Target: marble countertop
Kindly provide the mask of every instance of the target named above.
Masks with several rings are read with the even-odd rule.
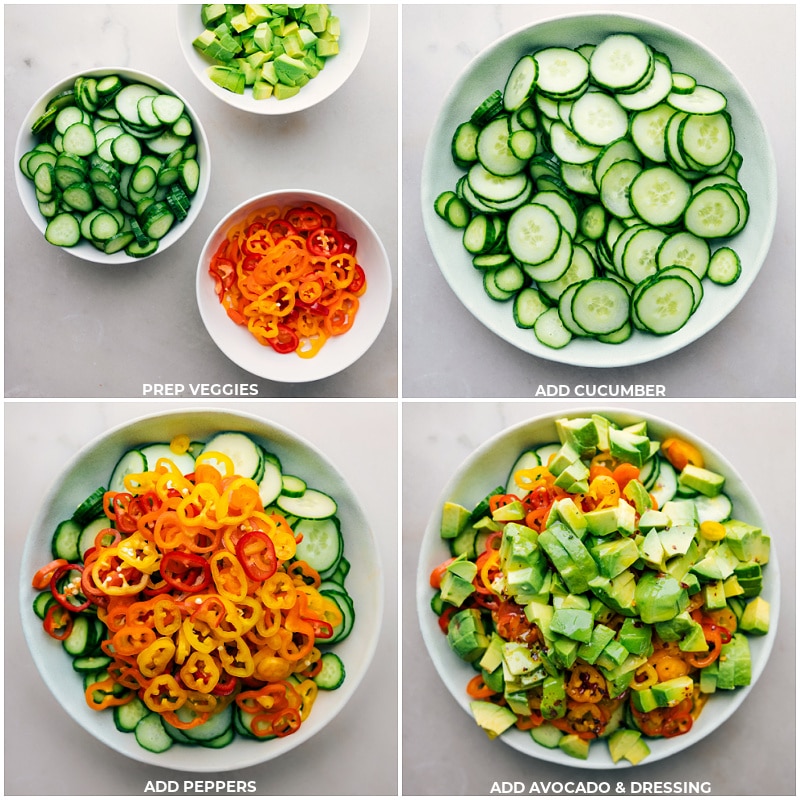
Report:
[[[397,410],[395,404],[383,402],[357,403],[358,427],[353,430],[353,405],[346,403],[318,404],[311,414],[308,404],[277,401],[240,403],[203,403],[202,407],[227,409],[263,417],[313,444],[340,473],[356,494],[374,535],[383,571],[383,622],[372,664],[344,709],[325,729],[275,761],[222,774],[180,772],[142,764],[113,751],[76,724],[64,711],[35,670],[20,624],[20,614],[33,613],[19,607],[20,563],[27,532],[49,487],[78,450],[104,432],[134,418],[197,404],[159,403],[47,402],[5,402],[5,497],[5,537],[5,719],[8,725],[5,741],[5,796],[135,796],[145,794],[147,780],[178,781],[181,796],[200,793],[183,790],[183,780],[254,780],[256,788],[250,791],[262,796],[393,795],[397,793],[398,722],[397,717],[398,654],[397,649],[397,461],[383,455],[396,453]],[[36,759],[30,759],[32,741],[36,741]],[[343,448],[341,430],[350,430]],[[228,792],[208,792],[218,797]]]
[[[619,780],[628,788],[621,794],[647,794],[647,787],[635,792],[630,782],[681,781],[709,782],[709,795],[777,795],[795,793],[795,730],[793,713],[795,698],[795,510],[793,502],[773,502],[796,495],[794,449],[775,444],[783,440],[795,441],[795,410],[793,402],[759,403],[641,403],[640,411],[673,423],[697,435],[727,458],[759,501],[779,556],[781,596],[778,636],[765,670],[737,712],[714,733],[671,758],[611,772],[562,767],[526,756],[499,741],[491,742],[455,701],[442,682],[427,651],[419,629],[418,614],[429,613],[427,607],[415,607],[418,555],[428,521],[447,482],[466,458],[488,439],[517,423],[533,417],[590,408],[580,403],[430,403],[423,401],[405,404],[403,416],[403,596],[402,607],[403,743],[402,758],[403,793],[409,795],[489,795],[494,781],[521,781],[526,795],[533,781],[610,781],[612,795]],[[637,412],[636,404],[608,403],[602,407]],[[784,720],[781,716],[783,708],[791,709]]]
[[[369,38],[362,59],[346,84],[314,108],[283,116],[261,116],[233,109],[202,86],[185,61],[178,42],[175,5],[11,5],[4,7],[5,119],[5,397],[143,397],[143,383],[258,384],[258,397],[397,397],[397,291],[385,327],[375,343],[354,365],[333,377],[305,384],[288,384],[258,379],[228,360],[210,339],[198,312],[194,289],[198,257],[209,232],[226,213],[248,198],[274,188],[306,188],[337,197],[362,213],[380,236],[389,256],[395,288],[398,262],[397,77],[397,5],[376,5],[371,10]],[[130,269],[116,269],[88,263],[47,244],[28,218],[18,198],[13,175],[14,147],[22,121],[37,98],[64,76],[107,65],[140,69],[166,81],[185,97],[204,124],[212,153],[211,190],[198,218],[179,243]]]
[[[403,85],[402,104],[403,166],[403,397],[532,397],[540,385],[613,381],[665,385],[667,397],[794,397],[795,389],[795,75],[790,68],[776,82],[773,64],[795,63],[795,7],[790,5],[726,5],[723,19],[718,5],[692,5],[690,15],[683,5],[595,5],[461,4],[456,14],[452,6],[415,4],[403,8]],[[778,218],[772,246],[754,284],[728,318],[696,342],[675,353],[641,365],[606,370],[568,366],[529,355],[493,334],[462,305],[439,271],[424,232],[420,209],[421,173],[424,148],[447,93],[470,61],[498,38],[527,25],[561,15],[598,10],[643,15],[677,29],[703,43],[732,69],[752,97],[769,133],[778,167]]]

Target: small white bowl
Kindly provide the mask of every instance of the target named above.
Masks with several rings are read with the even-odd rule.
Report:
[[[417,610],[423,638],[439,676],[455,700],[470,716],[463,724],[472,726],[466,684],[476,674],[471,665],[459,659],[449,646],[430,607],[432,591],[429,580],[432,570],[452,554],[440,535],[441,507],[448,500],[471,508],[494,487],[505,484],[514,461],[525,449],[558,441],[555,423],[556,418],[587,415],[590,410],[583,408],[534,418],[501,432],[486,442],[470,455],[448,481],[433,510],[424,534],[418,565],[416,585]],[[780,596],[779,563],[773,536],[770,560],[764,571],[764,586],[761,596],[771,604],[770,630],[766,635],[749,637],[752,659],[751,685],[712,694],[689,733],[675,737],[647,740],[651,753],[642,763],[648,765],[690,747],[717,730],[741,705],[764,669],[777,635]],[[734,517],[768,530],[761,507],[732,465],[710,445],[692,433],[663,419],[644,413],[598,408],[590,411],[604,415],[622,427],[645,419],[649,436],[658,440],[674,435],[694,444],[704,454],[707,467],[726,476],[725,492],[733,502]],[[632,766],[626,760],[613,764],[606,744],[597,743],[591,746],[587,760],[576,759],[557,748],[549,749],[535,743],[529,733],[512,727],[499,738],[516,750],[539,759],[577,769],[624,769]],[[486,740],[488,749],[496,745]]]
[[[83,260],[108,265],[131,265],[162,253],[181,238],[189,229],[198,216],[208,193],[211,170],[209,143],[201,122],[184,97],[170,85],[147,73],[122,67],[84,70],[67,77],[47,90],[32,107],[22,125],[16,142],[14,172],[20,198],[27,213],[38,229],[44,234],[47,222],[38,209],[33,182],[22,173],[18,165],[23,154],[32,149],[39,140],[31,131],[31,127],[45,109],[48,101],[62,91],[71,87],[78,76],[96,77],[113,74],[118,75],[128,82],[140,82],[177,97],[183,101],[186,112],[191,119],[194,136],[197,146],[197,158],[200,168],[200,181],[196,192],[191,199],[191,206],[187,217],[181,222],[176,221],[166,235],[160,240],[158,248],[151,256],[136,258],[129,256],[123,251],[108,255],[99,250],[90,243],[82,240],[75,246],[61,249]]]
[[[606,12],[561,16],[518,29],[502,37],[478,54],[465,68],[452,87],[435,122],[423,157],[421,201],[425,232],[442,275],[460,301],[477,320],[512,345],[537,357],[576,366],[613,368],[653,361],[692,343],[724,320],[736,307],[756,279],[771,244],[777,213],[777,169],[769,137],[753,100],[738,78],[717,56],[693,38],[669,26],[641,16]],[[434,212],[434,201],[440,192],[453,188],[464,171],[455,166],[450,152],[453,132],[493,90],[502,89],[507,76],[519,57],[548,46],[577,47],[585,43],[596,43],[612,33],[633,33],[671,58],[674,70],[684,70],[726,95],[738,148],[744,159],[740,176],[750,200],[750,218],[744,230],[726,242],[738,252],[742,262],[742,274],[735,284],[723,287],[704,279],[704,298],[698,310],[679,331],[663,337],[636,332],[622,344],[608,345],[587,337],[575,338],[563,349],[553,349],[540,343],[531,330],[517,328],[509,305],[490,300],[462,242],[462,232],[449,226]]]
[[[180,46],[190,67],[205,88],[218,98],[238,109],[262,115],[284,115],[310,108],[328,97],[344,84],[358,65],[366,46],[370,22],[370,9],[368,5],[333,5],[330,11],[340,18],[341,32],[339,42],[339,53],[327,59],[324,68],[295,95],[284,100],[277,100],[273,97],[260,100],[253,99],[251,88],[246,88],[244,94],[238,94],[224,89],[213,82],[206,72],[213,62],[193,47],[192,41],[204,30],[200,14],[201,4],[180,4],[177,10],[177,24]]]
[[[249,767],[282,756],[323,730],[347,704],[365,675],[376,649],[382,615],[382,570],[374,536],[356,495],[332,463],[311,443],[288,430],[255,415],[207,408],[193,408],[144,416],[111,429],[83,447],[65,467],[44,499],[28,534],[21,565],[20,604],[23,630],[35,663],[55,699],[79,725],[109,747],[137,761],[189,773],[221,772]],[[333,648],[345,664],[346,680],[337,691],[320,692],[310,714],[296,734],[268,741],[247,740],[241,737],[222,749],[175,745],[164,753],[154,754],[140,747],[132,734],[117,731],[110,713],[92,711],[86,704],[79,675],[59,642],[49,637],[30,608],[37,591],[31,588],[31,577],[42,566],[52,560],[51,539],[58,522],[71,516],[77,504],[108,480],[116,461],[127,449],[144,443],[170,441],[175,435],[186,434],[193,440],[205,441],[216,432],[235,430],[249,435],[280,458],[283,470],[306,478],[309,484],[337,499],[337,513],[345,539],[345,553],[352,566],[344,583],[358,613],[351,634]]]
[[[199,259],[196,283],[197,302],[202,319],[210,335],[222,352],[232,361],[253,374],[273,381],[297,383],[323,379],[344,370],[364,354],[378,337],[387,317],[392,297],[392,277],[388,255],[376,232],[365,218],[347,204],[330,196],[309,190],[276,190],[252,198],[237,206],[218,223],[205,243]],[[233,224],[259,209],[272,205],[290,207],[304,201],[313,201],[336,213],[338,227],[356,239],[358,262],[366,273],[367,289],[359,299],[359,307],[352,328],[344,334],[330,338],[313,358],[302,358],[295,353],[279,354],[270,347],[260,344],[249,331],[231,320],[217,298],[213,281],[208,272],[211,258]]]

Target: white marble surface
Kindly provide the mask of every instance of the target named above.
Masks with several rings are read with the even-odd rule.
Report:
[[[397,404],[385,402],[334,402],[322,404],[263,402],[202,404],[262,416],[308,440],[327,457],[353,489],[374,532],[384,572],[384,616],[378,647],[370,668],[345,709],[324,730],[276,761],[220,775],[192,774],[159,769],[129,759],[104,746],[70,719],[38,676],[22,634],[19,614],[32,612],[18,607],[19,565],[27,531],[47,490],[76,451],[111,427],[150,413],[186,407],[187,403],[27,402],[5,401],[5,703],[5,795],[60,796],[143,795],[147,780],[151,780],[222,779],[253,780],[261,796],[396,795],[397,787],[398,722],[397,717],[398,654],[397,649]],[[31,760],[31,742],[36,742],[37,759]]]
[[[795,461],[793,448],[779,443],[795,441],[795,403],[641,403],[638,409],[692,431],[728,459],[758,499],[769,525],[780,563],[781,603],[778,638],[765,671],[740,708],[722,727],[697,745],[669,759],[617,772],[595,771],[556,766],[524,755],[499,742],[490,742],[453,699],[439,678],[420,635],[414,598],[418,552],[428,520],[447,481],[466,458],[481,444],[506,428],[531,417],[586,408],[584,404],[539,402],[431,403],[422,401],[403,404],[403,540],[403,703],[402,776],[405,795],[489,795],[493,781],[522,781],[527,788],[533,781],[610,780],[613,794],[617,779],[629,786],[631,781],[709,781],[711,795],[793,795],[795,786],[795,529]],[[609,403],[605,407],[636,411],[636,404]],[[792,709],[784,719],[782,709]]]
[[[795,5],[765,5],[708,5],[669,5],[665,4],[591,5],[461,4],[456,12],[450,4],[404,6],[402,67],[403,197],[403,397],[530,397],[540,384],[618,381],[665,384],[668,397],[794,397],[795,389],[795,75],[791,68],[775,81],[774,63],[795,64]],[[778,167],[778,220],[772,246],[757,280],[731,315],[703,338],[676,353],[639,366],[606,370],[570,367],[528,355],[494,335],[465,309],[442,277],[424,234],[420,209],[420,172],[427,138],[450,87],[472,59],[502,35],[527,25],[563,14],[600,10],[638,14],[665,23],[701,41],[732,69],[753,98],[770,135]],[[474,365],[490,365],[488,371]]]
[[[260,397],[394,397],[398,394],[396,296],[386,324],[376,343],[359,361],[337,376],[307,384],[284,384],[255,378],[229,361],[216,347],[202,324],[195,300],[195,275],[200,251],[211,229],[228,211],[250,197],[274,188],[307,188],[337,197],[361,212],[378,232],[389,254],[396,286],[398,257],[397,82],[397,5],[372,7],[370,33],[364,56],[348,82],[329,98],[311,109],[282,117],[269,117],[236,110],[214,97],[190,71],[178,44],[175,5],[48,5],[4,5],[5,120],[5,397],[143,397],[142,383],[258,383]],[[83,69],[109,66],[132,67],[166,80],[186,98],[204,124],[211,148],[212,170],[210,193],[196,222],[178,244],[130,269],[114,269],[88,263],[48,245],[28,218],[18,198],[13,177],[14,146],[21,123],[35,101],[54,83]]]

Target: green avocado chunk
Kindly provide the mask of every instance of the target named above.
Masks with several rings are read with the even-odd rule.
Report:
[[[678,580],[666,574],[650,572],[646,572],[640,578],[636,586],[635,597],[636,609],[641,620],[646,623],[655,623],[671,620],[687,607],[689,599],[688,593]]]

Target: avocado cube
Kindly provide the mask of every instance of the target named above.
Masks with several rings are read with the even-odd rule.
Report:
[[[755,597],[747,603],[739,623],[740,629],[746,632],[754,634],[765,634],[769,631],[770,623],[770,603],[762,597]]]
[[[612,733],[608,740],[609,752],[613,762],[616,763],[620,761],[637,741],[641,740],[641,732],[637,730],[623,728],[617,730]]]
[[[699,687],[701,692],[705,694],[710,694],[715,692],[717,688],[717,682],[719,665],[716,661],[706,667],[702,668],[700,672]]]
[[[733,574],[722,583],[723,591],[725,598],[736,597],[744,594],[745,590],[740,583],[736,574],[735,569]]]
[[[296,85],[292,86],[285,83],[279,82],[274,86],[274,97],[279,100],[284,100],[294,96],[300,91],[301,85]]]
[[[763,579],[761,565],[754,561],[739,563],[734,569],[734,575],[743,591],[744,597],[750,597],[758,595],[762,589]]]
[[[640,577],[635,592],[635,605],[642,622],[653,623],[671,620],[688,606],[688,594],[679,582],[671,576],[661,573],[647,572]]]
[[[673,557],[666,562],[664,567],[664,571],[688,587],[691,585],[696,585],[692,581],[692,577],[697,578],[690,571],[694,565],[701,557],[701,552],[696,541],[692,541],[690,544],[686,554]]]
[[[679,649],[684,652],[703,653],[707,652],[708,648],[703,627],[694,620],[692,625],[684,635],[679,644]]]
[[[215,4],[203,4],[201,8],[201,18],[202,24],[206,27],[211,23],[215,22],[225,16],[226,12],[226,8],[225,4]]]
[[[555,523],[546,529],[538,538],[541,544],[542,536],[546,533],[553,536],[568,554],[573,563],[581,572],[586,582],[598,574],[597,566],[589,551],[580,538],[570,529],[560,523]],[[568,586],[571,592],[575,594],[581,594],[585,589],[577,591]]]
[[[624,756],[625,759],[635,766],[652,753],[644,738],[639,738],[627,751]]]
[[[493,673],[502,665],[503,655],[502,645],[504,640],[495,632],[492,632],[486,649],[480,660],[479,665],[485,672]]]
[[[661,571],[664,567],[666,556],[658,530],[652,529],[643,537],[639,540],[638,547],[640,555],[646,564],[653,569]]]
[[[493,672],[489,672],[482,668],[481,672],[483,680],[487,687],[494,692],[499,694],[504,692],[505,688],[505,683],[502,669],[495,669]]]
[[[245,84],[245,75],[238,69],[221,65],[214,65],[208,68],[207,73],[212,82],[229,91],[240,94],[244,94]]]
[[[281,82],[291,84],[306,73],[307,69],[301,61],[288,55],[285,52],[275,59],[276,74]]]
[[[567,608],[558,608],[554,611],[550,627],[552,632],[556,633],[579,642],[590,642],[594,622],[591,612],[585,609]]]
[[[491,513],[492,519],[498,522],[520,521],[525,519],[526,512],[520,500],[516,500],[499,507]]]
[[[213,32],[207,29],[193,39],[192,43],[195,48],[202,52],[204,52],[217,40]]]
[[[487,701],[475,700],[470,702],[470,708],[475,721],[486,733],[490,739],[494,739],[516,723],[517,717],[509,708]]]
[[[702,580],[724,580],[731,576],[739,561],[727,543],[727,539],[723,539],[708,550],[704,557],[692,566],[692,571]]]
[[[484,625],[479,610],[472,608],[467,608],[454,613],[449,622],[447,636],[450,646],[459,657],[471,663],[481,658],[489,644],[489,638],[486,634]]]
[[[647,511],[652,509],[652,501],[648,492],[642,483],[638,479],[633,479],[626,484],[623,490],[623,497],[631,501],[637,513],[641,515]]]
[[[554,476],[558,477],[565,469],[574,464],[580,462],[580,454],[568,443],[564,443],[558,450],[548,463],[548,471]]]
[[[556,518],[570,529],[574,533],[579,537],[583,538],[587,530],[587,523],[583,513],[578,507],[572,498],[563,498],[553,502],[553,509],[555,510]]]
[[[658,534],[667,560],[675,556],[686,554],[695,538],[697,530],[696,526],[684,525],[673,525],[658,532]]]
[[[618,637],[620,642],[630,653],[639,655],[647,652],[650,646],[652,635],[652,627],[635,618],[629,617],[624,619],[622,626],[620,627]]]
[[[329,16],[329,10],[327,4],[309,4],[306,8],[304,19],[314,33],[321,33],[326,30],[327,21]]]
[[[613,578],[632,566],[639,558],[639,550],[633,540],[629,538],[623,538],[603,541],[591,548],[591,554],[597,564],[599,575],[609,578]]]
[[[614,630],[602,624],[596,624],[593,629],[589,642],[582,644],[578,650],[578,656],[584,661],[589,664],[594,664],[607,645],[611,642],[615,635]]]
[[[449,603],[455,606],[461,606],[464,602],[474,591],[474,586],[471,580],[467,579],[456,570],[451,570],[449,566],[441,577],[441,597],[444,602]],[[477,573],[477,567],[471,562],[460,562],[463,564],[472,564]]]
[[[504,693],[504,699],[507,705],[515,715],[524,716],[530,716],[531,709],[528,697],[527,690],[523,688],[513,688],[506,685]]]
[[[688,675],[680,676],[656,683],[651,688],[652,694],[658,706],[663,708],[677,706],[684,700],[692,697],[694,684],[693,679]]]
[[[697,512],[695,504],[693,500],[681,499],[673,499],[668,501],[662,506],[662,510],[669,520],[670,524],[676,526],[681,525],[685,525],[697,527],[698,523]]]
[[[601,537],[607,536],[618,531],[618,515],[615,507],[605,507],[607,508],[597,509],[583,513],[584,520],[586,524],[587,532],[591,535]]]
[[[552,641],[554,660],[557,668],[564,669],[569,669],[574,665],[577,659],[580,643],[576,640],[558,635],[555,635]]]
[[[544,559],[538,545],[538,533],[532,529],[512,522],[503,526],[499,552],[500,564],[503,569],[513,569],[538,565]]]
[[[524,608],[526,619],[537,626],[546,640],[551,638],[551,631],[550,626],[554,612],[553,606],[537,601],[531,601]]]
[[[678,641],[689,632],[694,622],[688,611],[683,611],[672,618],[668,620],[655,623],[655,629],[656,633],[662,641],[669,642]]]
[[[554,608],[558,609],[562,608],[573,609],[591,610],[591,601],[587,596],[582,595],[566,594],[568,595],[558,596],[553,599],[553,604]]]
[[[560,472],[554,483],[558,487],[563,489],[571,494],[584,493],[588,491],[588,486],[589,468],[581,461],[576,461],[568,466]]]
[[[253,25],[257,25],[266,22],[272,15],[268,7],[263,4],[245,4],[244,9],[244,13],[248,21]]]
[[[631,696],[631,701],[634,708],[641,713],[646,713],[653,710],[659,706],[651,688],[645,689],[632,691]]]
[[[723,523],[726,531],[725,541],[738,560],[743,562],[754,561],[761,564],[766,564],[769,558],[770,542],[769,537],[758,528],[738,520],[728,520]]]
[[[589,581],[589,588],[602,602],[615,611],[625,616],[632,616],[636,613],[634,609],[636,588],[636,579],[631,570],[627,570],[610,579],[599,575]]]
[[[555,532],[557,525],[543,531],[539,536],[538,542],[550,560],[570,593],[580,594],[587,590],[589,577],[597,574],[597,568],[588,551],[579,539],[562,525],[561,528],[573,539],[569,541],[570,550],[579,554],[579,561],[576,561],[561,540],[566,541],[566,536],[559,532],[561,539],[557,537]],[[574,543],[579,544],[585,553],[585,557],[580,553]]]
[[[471,512],[459,504],[451,501],[447,501],[443,504],[440,528],[440,536],[445,539],[452,539],[462,532],[466,526]],[[272,69],[275,69],[274,64]],[[265,79],[268,79],[265,74]]]
[[[641,515],[639,521],[639,529],[642,531],[654,529],[660,530],[666,528],[669,524],[669,520],[666,514],[661,510],[651,508],[644,511]]]
[[[583,458],[589,457],[594,455],[599,440],[597,428],[593,418],[562,418],[555,421],[558,436],[562,444],[567,443]]]
[[[581,738],[576,734],[565,734],[559,741],[558,746],[564,753],[572,757],[584,760],[588,759],[589,751],[589,741]]]
[[[727,607],[727,600],[724,583],[721,579],[707,583],[703,588],[704,606],[707,610],[716,610]]]
[[[595,662],[604,669],[611,669],[621,666],[629,654],[626,648],[617,639],[612,639],[603,650]]]
[[[530,675],[541,670],[541,661],[535,657],[532,651],[524,642],[512,641],[508,641],[503,643],[502,649],[503,653],[503,666],[508,675],[515,677]]]
[[[561,675],[556,676],[548,675],[544,680],[542,684],[542,697],[541,701],[540,712],[544,718],[549,720],[563,717],[566,710],[566,689],[564,679]]]
[[[683,485],[695,490],[705,496],[712,497],[717,495],[721,492],[725,482],[725,477],[720,474],[703,467],[696,466],[692,464],[687,464],[680,473],[679,480]]]
[[[645,460],[650,457],[650,442],[646,435],[640,434],[630,430],[609,429],[609,442],[611,455],[621,461],[632,464],[637,467],[641,468]]]

